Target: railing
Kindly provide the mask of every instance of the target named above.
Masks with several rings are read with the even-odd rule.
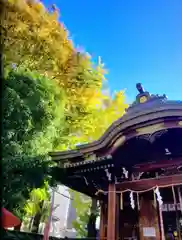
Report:
[[[24,232],[17,231],[11,230],[6,230],[4,231],[3,232],[3,240],[43,240],[43,235],[39,234]],[[50,237],[50,240],[58,240],[58,238],[52,237]]]
[[[0,239],[7,240],[43,240],[43,235],[39,234],[24,232],[17,231],[11,230],[3,230],[2,234],[2,238]],[[63,238],[49,237],[49,240],[75,240],[79,238],[66,238],[68,237]],[[90,238],[80,238],[83,240],[88,240],[92,238]],[[96,240],[97,239],[93,239],[91,240]]]

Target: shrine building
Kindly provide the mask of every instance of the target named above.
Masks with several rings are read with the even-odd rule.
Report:
[[[100,203],[100,239],[115,240],[124,240],[128,239],[139,240],[167,240],[170,234],[174,237],[168,239],[182,239],[182,199],[181,195],[182,175],[182,101],[176,101],[168,100],[165,95],[152,95],[143,89],[141,84],[137,84],[138,94],[134,103],[130,105],[123,116],[111,125],[101,138],[91,143],[77,146],[76,150],[49,153],[52,159],[58,163],[57,169],[59,172],[58,181],[70,188],[94,198],[98,199]]]

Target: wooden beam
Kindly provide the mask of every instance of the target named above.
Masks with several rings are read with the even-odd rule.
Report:
[[[151,162],[152,163],[148,162],[147,164],[147,162],[143,164],[136,164],[134,167],[133,165],[133,170],[136,172],[144,172],[153,170],[158,169],[171,167],[175,166],[177,167],[181,165],[182,165],[182,156],[181,158],[177,158],[170,160],[166,160]]]
[[[116,190],[115,185],[114,183],[110,183],[108,189],[108,217],[107,234],[107,240],[115,240],[116,238]]]
[[[176,175],[172,175],[161,177],[156,178],[144,179],[134,181],[130,181],[116,184],[116,189],[120,191],[125,191],[128,189],[130,189],[134,191],[143,191],[148,190],[156,186],[163,187],[163,188],[169,186],[175,185],[179,185],[182,184],[182,174],[178,174]]]

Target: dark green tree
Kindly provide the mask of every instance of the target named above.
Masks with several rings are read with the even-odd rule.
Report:
[[[45,180],[50,178],[49,170],[52,164],[48,157],[48,152],[54,149],[62,133],[64,126],[64,95],[56,84],[56,83],[46,78],[28,70],[22,69],[16,69],[16,65],[10,70],[5,73],[5,89],[3,101],[4,108],[2,142],[3,149],[2,154],[3,176],[3,205],[11,211],[22,210],[25,202],[27,200],[32,189],[43,186]]]

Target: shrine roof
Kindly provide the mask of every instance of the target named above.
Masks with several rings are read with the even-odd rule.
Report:
[[[142,85],[139,82],[136,86],[138,91],[138,95],[136,96],[136,100],[130,105],[123,116],[112,124],[103,135],[100,139],[91,143],[80,145],[74,150],[65,151],[61,152],[55,152],[49,153],[53,160],[68,160],[73,161],[71,160],[77,161],[79,158],[79,161],[84,161],[84,155],[88,153],[95,153],[106,147],[115,138],[122,132],[130,128],[135,129],[133,128],[140,126],[138,125],[145,124],[150,125],[152,121],[156,122],[160,119],[176,119],[178,125],[182,126],[182,101],[168,100],[166,95],[155,95],[151,94],[143,89]]]

